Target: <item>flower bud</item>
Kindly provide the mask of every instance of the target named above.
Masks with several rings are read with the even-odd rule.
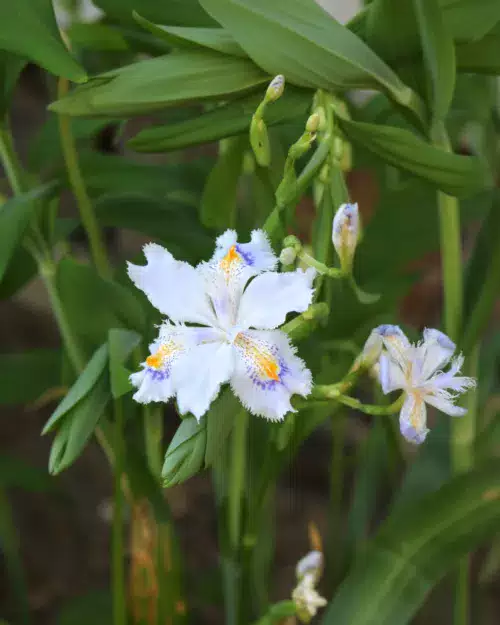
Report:
[[[323,565],[323,554],[319,551],[315,550],[310,552],[299,561],[296,566],[296,575],[299,580],[303,578],[306,575],[312,575],[317,581],[321,576]]]
[[[311,133],[316,133],[319,127],[321,119],[319,114],[316,112],[309,116],[309,117],[306,124],[306,130]]]
[[[284,266],[292,265],[296,259],[297,253],[295,249],[291,247],[285,247],[281,252],[280,256],[280,260],[281,264],[286,265]]]
[[[267,89],[266,94],[266,100],[269,102],[273,102],[280,98],[284,91],[285,83],[285,77],[281,74],[276,76],[270,83]]]
[[[334,217],[332,231],[332,240],[336,251],[340,259],[342,270],[349,274],[351,270],[353,259],[359,236],[359,213],[357,204],[342,204]]]

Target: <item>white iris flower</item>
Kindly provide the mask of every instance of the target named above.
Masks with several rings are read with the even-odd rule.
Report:
[[[460,394],[475,386],[476,382],[473,378],[458,375],[463,364],[463,355],[452,358],[457,346],[445,334],[435,329],[424,329],[424,341],[415,345],[411,344],[398,326],[384,325],[376,329],[369,338],[373,342],[374,335],[379,335],[383,346],[379,361],[379,375],[383,392],[388,393],[399,389],[404,391],[406,395],[400,415],[400,428],[403,435],[409,442],[421,444],[429,431],[426,424],[426,403],[451,416],[463,416],[467,410],[454,404]],[[450,363],[448,371],[442,370]]]
[[[314,270],[275,273],[277,262],[264,231],[253,231],[250,243],[238,244],[236,231],[228,230],[217,239],[215,253],[211,260],[193,267],[187,263],[175,260],[167,250],[156,244],[149,244],[144,247],[147,266],[128,265],[129,276],[138,288],[143,290],[153,305],[169,319],[161,327],[157,340],[150,347],[151,352],[141,371],[131,376],[131,381],[138,389],[134,396],[137,402],[166,401],[175,395],[181,415],[190,412],[199,420],[217,395],[222,384],[229,382],[234,393],[249,411],[273,421],[282,420],[287,412],[293,411],[290,401],[292,394],[309,395],[311,388],[311,373],[297,356],[286,334],[276,328],[283,324],[289,312],[304,312],[312,301]]]
[[[317,551],[312,551],[299,561],[296,568],[296,572],[298,583],[292,593],[292,599],[295,603],[298,617],[300,621],[307,624],[316,614],[319,608],[324,607],[327,603],[326,599],[321,596],[316,590],[316,586],[322,572],[323,566],[323,556],[321,552]]]

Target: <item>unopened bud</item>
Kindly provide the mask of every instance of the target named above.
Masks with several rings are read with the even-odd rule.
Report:
[[[319,551],[315,550],[310,552],[299,561],[296,566],[296,575],[298,580],[302,579],[306,575],[313,575],[314,579],[320,579],[323,567],[323,554]]]
[[[306,125],[306,130],[311,133],[316,133],[319,127],[320,123],[320,115],[316,112],[315,111],[308,119]]]
[[[267,89],[266,94],[266,100],[269,102],[273,102],[280,98],[284,91],[285,83],[285,76],[280,74],[275,77],[270,83]]]
[[[350,274],[355,251],[359,237],[360,224],[359,223],[359,213],[357,204],[342,204],[338,210],[333,220],[332,235],[332,241],[336,251],[340,259],[342,270]]]
[[[296,258],[297,254],[296,250],[291,247],[285,247],[281,252],[280,257],[280,261],[282,265],[288,266],[293,264]]]

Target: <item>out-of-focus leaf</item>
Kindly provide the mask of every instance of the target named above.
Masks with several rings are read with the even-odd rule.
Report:
[[[365,25],[363,33],[363,37],[376,53],[386,60],[390,61],[397,58],[403,54],[408,54],[408,50],[417,51],[419,43],[416,19],[412,0],[373,0],[362,18],[360,13],[358,20],[363,20]]]
[[[488,33],[500,20],[500,4],[495,0],[439,0],[447,29],[451,32],[454,38],[459,41],[470,41],[480,39]]]
[[[11,297],[26,285],[30,280],[34,278],[37,272],[37,266],[36,262],[31,255],[23,248],[18,246],[13,253],[10,261],[0,283],[0,300],[7,299]]]
[[[20,245],[21,241],[39,201],[48,197],[55,189],[55,183],[47,183],[35,189],[12,198],[6,201],[0,208],[0,281],[6,272],[9,262],[13,255],[17,246]]]
[[[229,0],[201,0],[202,6],[226,28],[251,58],[266,71],[273,75],[283,73],[292,84],[312,88],[322,88],[330,91],[352,88],[373,88],[385,91],[400,104],[411,110],[417,117],[421,116],[419,98],[398,77],[365,43],[326,12],[313,0]],[[258,39],[254,35],[255,31],[259,33]]]
[[[238,183],[242,170],[244,153],[248,146],[248,139],[244,136],[227,140],[226,145],[221,145],[219,157],[207,179],[201,202],[200,215],[202,223],[207,227],[221,230],[228,227],[234,227],[236,223],[236,211]]]
[[[61,39],[55,18],[51,0],[17,0],[13,2],[0,2],[0,49],[8,51],[31,60],[56,75],[65,77],[75,82],[83,82],[86,78],[86,74],[71,55]]]
[[[129,392],[132,388],[129,378],[129,372],[124,364],[134,349],[141,342],[141,336],[135,332],[121,329],[110,329],[108,336],[109,360],[110,381],[111,395],[116,399]]]
[[[202,227],[197,217],[195,210],[176,202],[154,198],[144,195],[128,193],[103,195],[96,204],[97,218],[102,225],[124,228],[140,232],[162,242],[179,258],[196,262],[206,257],[211,253],[213,246],[213,239]]]
[[[199,49],[209,49],[225,54],[237,56],[245,58],[247,55],[227,31],[223,29],[217,28],[200,28],[186,27],[164,26],[153,23],[137,13],[134,16],[137,22],[154,35],[165,41],[174,48]]]
[[[220,394],[218,398],[213,402],[209,411],[204,419],[206,426],[206,437],[205,466],[211,466],[220,457],[225,444],[232,430],[235,419],[242,409],[240,402],[230,390],[226,390]]]
[[[71,24],[68,34],[69,38],[73,45],[79,46],[86,49],[109,52],[123,52],[128,50],[129,46],[124,36],[117,30],[105,24],[99,23],[86,23],[76,22]]]
[[[117,20],[129,23],[134,23],[133,13],[136,11],[148,19],[156,23],[198,27],[205,26],[216,26],[215,22],[201,7],[198,0],[168,0],[168,2],[158,2],[158,0],[94,0],[94,4],[103,10],[107,16]]]
[[[230,97],[254,88],[269,81],[269,77],[250,60],[225,55],[215,52],[191,50],[174,52],[168,55],[141,61],[97,76],[84,85],[78,87],[66,97],[51,104],[49,108],[56,112],[76,116],[117,116],[124,117],[146,113],[176,104],[220,97]]]
[[[112,620],[112,594],[108,591],[94,591],[85,595],[73,598],[69,602],[64,603],[58,614],[56,621],[56,625],[90,625],[108,625]]]
[[[253,114],[262,99],[262,95],[251,95],[228,103],[203,113],[196,113],[189,119],[169,124],[144,129],[128,142],[129,147],[139,152],[161,152],[179,149],[200,143],[204,143],[236,135],[248,131]],[[266,125],[270,126],[305,116],[311,105],[312,95],[310,91],[291,87],[287,87],[283,96],[276,102],[266,108],[264,116]]]
[[[478,158],[453,154],[440,150],[425,142],[409,131],[391,126],[382,126],[353,121],[338,117],[338,121],[342,129],[350,140],[361,145],[395,167],[403,169],[433,184],[446,193],[459,197],[472,194],[492,186],[491,174]]]
[[[171,442],[167,450],[162,471],[162,475],[164,486],[167,487],[184,482],[197,473],[203,468],[207,440],[206,421],[198,423],[195,417],[187,417],[182,421]]]
[[[19,75],[26,63],[26,60],[8,52],[4,51],[0,51],[0,118],[3,118],[8,111],[15,86]]]
[[[480,40],[458,44],[456,50],[457,66],[460,71],[470,73],[479,73],[497,75],[500,73],[500,55],[497,53],[500,48],[500,28],[497,27]]]
[[[69,259],[64,259],[58,264],[57,281],[59,291],[64,302],[67,316],[71,325],[80,336],[85,338],[93,345],[105,342],[107,338],[107,333],[110,328],[123,328],[135,330],[140,334],[144,334],[145,313],[139,301],[130,290],[118,283],[100,278],[94,269],[89,266],[81,264]]]
[[[48,388],[59,386],[60,382],[61,366],[61,353],[57,350],[35,350],[25,352],[6,354],[0,354],[0,404],[23,404],[37,400]]]
[[[69,391],[53,413],[44,428],[43,434],[49,432],[61,419],[67,415],[70,410],[86,396],[97,383],[104,371],[107,363],[109,355],[108,347],[105,343],[95,352],[83,371]]]
[[[443,486],[440,490],[409,506],[399,508],[383,523],[379,532],[360,556],[351,572],[344,581],[322,620],[323,625],[380,625],[403,625],[408,623],[435,584],[453,567],[462,556],[474,549],[497,531],[500,517],[500,500],[497,475],[500,465],[497,463],[457,477]]]
[[[425,66],[427,71],[429,98],[434,121],[444,121],[452,101],[454,90],[456,69],[455,60],[455,51],[452,37],[445,25],[442,12],[436,0],[413,0],[421,41]]]
[[[500,193],[495,193],[490,210],[477,237],[475,247],[467,268],[464,301],[465,309],[464,334],[461,345],[465,353],[469,352],[480,338],[493,310],[499,292],[500,278]]]
[[[46,471],[26,463],[25,461],[15,457],[4,454],[0,454],[0,488],[20,488],[32,492],[45,492],[53,490],[55,485],[53,480]]]

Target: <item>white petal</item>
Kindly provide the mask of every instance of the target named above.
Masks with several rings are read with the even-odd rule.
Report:
[[[357,204],[342,204],[337,211],[333,219],[332,232],[332,242],[343,264],[352,260],[359,237],[359,213]]]
[[[424,401],[419,397],[414,394],[409,393],[406,398],[400,413],[400,429],[403,436],[411,443],[420,444],[424,441],[429,431],[426,425],[426,409]]]
[[[404,374],[398,364],[393,360],[390,357],[386,352],[380,355],[379,364],[379,377],[382,389],[385,395],[395,390],[405,388],[407,384]]]
[[[226,342],[219,341],[197,345],[184,353],[173,370],[173,378],[177,394],[178,407],[181,414],[190,412],[199,420],[209,407],[218,394],[222,384],[228,381],[234,369],[234,351],[232,345]]]
[[[309,395],[312,386],[311,373],[305,366],[302,360],[295,355],[295,350],[284,333],[279,331],[269,332],[255,331],[251,330],[237,334],[234,343],[237,354],[235,371],[231,379],[231,387],[246,408],[255,415],[262,416],[272,421],[282,420],[287,412],[293,411],[290,401],[292,394]]]
[[[219,236],[216,242],[216,249],[213,257],[211,263],[218,263],[226,258],[234,246],[231,256],[233,262],[244,266],[251,270],[248,275],[255,275],[263,271],[269,271],[275,269],[277,265],[277,259],[272,250],[270,243],[266,234],[263,230],[254,230],[251,235],[251,239],[249,243],[237,243],[237,233],[233,230],[227,230],[223,235]]]
[[[187,344],[184,328],[178,328],[166,324],[160,331],[160,337],[150,345],[150,355],[142,365],[143,369],[130,376],[130,381],[138,389],[132,398],[139,403],[160,402],[166,402],[174,395],[175,391],[172,379],[172,371],[181,354],[186,350]]]
[[[426,394],[424,398],[426,403],[433,406],[442,412],[451,416],[459,417],[465,415],[467,411],[464,407],[457,406],[453,403],[455,399],[451,394],[442,392],[438,394]]]
[[[128,272],[131,279],[137,287],[144,291],[151,303],[161,312],[175,321],[190,322],[211,325],[215,322],[215,317],[208,297],[205,292],[205,286],[202,276],[188,263],[176,261],[167,250],[156,244],[149,244],[144,247],[144,251],[148,264],[142,267],[128,263]]]
[[[237,321],[237,325],[244,328],[273,329],[283,324],[289,312],[304,312],[309,306],[312,300],[313,293],[312,282],[315,274],[314,270],[304,270],[299,269],[293,272],[282,273],[270,272],[259,275],[246,288],[241,298]]]
[[[424,329],[424,340],[422,344],[418,346],[417,350],[421,361],[421,370],[420,374],[422,380],[426,380],[448,363],[456,348],[455,344],[448,336],[436,329]]]
[[[392,359],[398,363],[403,371],[406,371],[408,364],[408,358],[411,345],[402,330],[397,325],[382,325],[375,329],[382,338],[384,345]]]

